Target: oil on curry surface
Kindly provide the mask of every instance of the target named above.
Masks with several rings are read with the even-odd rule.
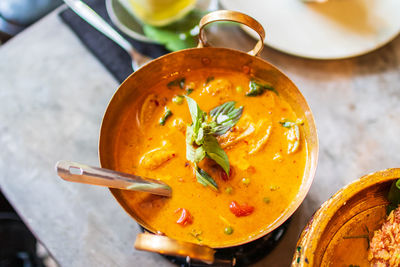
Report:
[[[143,193],[124,191],[123,195],[142,220],[152,227],[172,238],[217,247],[224,247],[244,242],[253,236],[258,235],[277,220],[295,198],[303,179],[307,153],[307,145],[302,137],[302,121],[297,117],[290,106],[267,81],[255,81],[249,76],[242,73],[209,69],[191,71],[174,76],[143,92],[130,107],[125,110],[119,128],[114,150],[116,170],[162,180],[171,186],[173,193],[171,198],[165,198]],[[188,132],[197,127],[192,112],[200,112],[203,116],[203,124],[197,128],[196,138],[207,138],[207,131],[212,123],[216,124],[230,119],[221,108],[225,103],[236,116],[228,129],[217,134],[209,134],[211,140],[217,140],[217,155],[221,148],[229,160],[228,166],[221,164],[225,155],[210,157],[211,153],[200,156],[199,162],[192,162],[187,155]],[[222,114],[211,123],[212,114],[216,107]],[[200,151],[199,147],[206,144],[192,142],[192,149]],[[193,105],[189,111],[189,102]],[[199,110],[195,110],[197,101]]]

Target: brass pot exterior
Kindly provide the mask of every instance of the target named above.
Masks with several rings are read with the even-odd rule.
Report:
[[[296,198],[291,204],[289,208],[274,224],[267,227],[259,235],[251,237],[247,242],[235,244],[239,245],[250,242],[266,235],[278,227],[292,215],[304,199],[312,183],[317,165],[318,153],[318,141],[316,128],[311,110],[302,95],[293,82],[275,67],[262,59],[249,54],[258,54],[261,49],[257,46],[247,54],[239,51],[225,48],[204,47],[188,49],[168,54],[154,60],[147,64],[131,75],[122,83],[110,101],[102,121],[99,144],[99,151],[100,165],[104,168],[115,169],[113,162],[113,156],[114,137],[117,131],[116,126],[124,107],[130,104],[133,99],[146,92],[146,88],[151,88],[161,80],[180,73],[186,73],[191,70],[209,68],[242,72],[258,79],[267,81],[274,85],[280,94],[292,107],[298,117],[304,121],[303,132],[303,137],[307,146],[307,160],[302,184]],[[151,232],[156,233],[158,231],[145,223],[127,203],[118,189],[109,189],[122,207],[142,226]],[[201,24],[202,29],[215,16]],[[262,30],[260,34],[261,42],[265,35]],[[203,46],[206,42],[200,41],[199,47]],[[205,259],[199,256],[200,261]],[[248,15],[241,18],[247,19]],[[165,246],[169,245],[166,241]]]
[[[346,257],[349,259],[359,259],[362,257],[364,265],[367,264],[367,255],[366,244],[364,248],[354,247],[351,251],[345,252],[341,251],[341,255],[335,255],[335,248],[340,248],[339,243],[346,239],[359,235],[356,231],[362,228],[371,238],[374,230],[378,229],[385,215],[386,206],[388,205],[387,194],[392,182],[400,177],[400,168],[394,168],[377,172],[364,176],[340,190],[320,207],[320,208],[313,216],[303,231],[297,243],[297,249],[293,257],[292,266],[334,266],[341,257]],[[347,266],[353,264],[362,265],[360,262],[347,262]],[[354,234],[350,236],[343,234],[350,231]],[[358,238],[351,242],[359,242]]]

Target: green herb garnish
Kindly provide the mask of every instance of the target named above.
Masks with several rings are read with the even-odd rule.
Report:
[[[231,187],[227,187],[225,190],[226,193],[228,194],[232,194],[233,188]]]
[[[293,122],[287,121],[282,121],[284,122],[279,122],[283,127],[287,128],[291,128],[294,124]]]
[[[201,169],[202,168],[197,167],[196,170],[196,177],[198,182],[204,186],[209,186],[213,189],[217,191],[218,190],[218,186],[214,180],[208,173]]]
[[[263,202],[267,204],[270,203],[270,198],[268,197],[264,197],[263,200]]]
[[[204,136],[204,141],[202,147],[204,147],[205,152],[208,157],[214,160],[217,164],[221,166],[228,175],[229,173],[229,169],[230,169],[228,156],[225,152],[220,146],[215,136],[208,134]]]
[[[400,203],[400,179],[394,181],[391,186],[388,195],[388,199],[390,203],[387,207],[387,214],[389,215],[391,211],[392,211],[398,207]]]
[[[189,236],[190,235],[197,240],[201,242],[202,240],[200,236],[202,235],[202,231],[198,231],[194,229],[193,228],[191,232],[189,232]]]
[[[207,84],[211,81],[215,79],[214,78],[213,76],[208,76],[210,77],[207,77],[205,84]]]
[[[249,84],[250,91],[246,93],[246,96],[250,96],[250,97],[262,95],[265,91],[272,91],[276,94],[279,95],[275,88],[268,84],[262,84],[252,79]]]
[[[143,31],[146,36],[155,41],[161,44],[165,45],[166,48],[171,51],[176,51],[191,47],[196,47],[198,40],[197,36],[199,30],[198,26],[200,19],[207,13],[202,11],[194,9],[190,12],[183,18],[175,22],[165,26],[161,27],[152,26],[147,24],[143,24]]]
[[[279,122],[283,127],[284,127],[289,129],[287,137],[288,137],[289,144],[288,149],[288,154],[290,154],[296,152],[300,145],[300,130],[299,125],[303,125],[304,123],[302,120],[298,119],[295,122],[288,119],[285,119]]]
[[[171,89],[171,87],[179,86],[180,89],[184,89],[185,82],[185,78],[184,77],[182,78],[178,78],[172,81],[167,84],[167,87]]]
[[[305,123],[300,119],[296,119],[298,120],[294,121],[287,119],[283,119],[283,120],[279,122],[283,127],[287,128],[291,128],[293,126],[298,125],[302,125]]]
[[[237,123],[241,116],[243,111],[243,107],[235,108],[236,101],[231,101],[223,104],[215,108],[210,111],[210,115],[212,119],[215,123],[214,128],[214,133],[217,135],[221,135],[225,133]]]
[[[194,90],[193,88],[190,88],[186,89],[186,95],[190,95]]]
[[[228,157],[224,150],[220,146],[215,136],[226,133],[229,129],[235,125],[240,118],[242,113],[243,107],[235,108],[235,102],[231,101],[223,104],[210,111],[210,122],[208,119],[207,113],[201,110],[197,103],[191,98],[186,96],[187,101],[192,121],[191,125],[187,126],[186,137],[186,155],[187,159],[195,164],[197,181],[205,186],[209,186],[218,191],[218,186],[211,176],[196,165],[207,156],[215,161],[229,175],[230,166]]]
[[[163,124],[164,126],[166,121],[171,115],[172,117],[172,113],[170,109],[166,106],[165,105],[164,111],[165,109],[163,116],[160,118],[159,123],[159,124],[163,126]]]

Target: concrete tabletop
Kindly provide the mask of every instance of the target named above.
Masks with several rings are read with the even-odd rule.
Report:
[[[54,12],[0,47],[0,188],[27,224],[62,266],[173,266],[161,256],[133,250],[133,243],[139,230],[136,223],[126,214],[113,198],[107,189],[65,182],[58,178],[54,170],[55,162],[60,159],[67,159],[98,166],[97,149],[100,123],[107,104],[118,84],[106,70],[90,53]],[[400,166],[400,36],[393,41],[375,52],[353,59],[325,61],[309,60],[286,55],[266,47],[261,56],[285,72],[297,85],[304,95],[313,111],[318,129],[320,144],[319,164],[313,185],[306,199],[295,215],[287,233],[274,251],[255,266],[288,266],[294,253],[296,241],[302,229],[315,210],[341,187],[365,174],[387,168]],[[242,49],[250,47],[254,40],[240,32],[235,35],[235,43],[227,39],[226,43]]]

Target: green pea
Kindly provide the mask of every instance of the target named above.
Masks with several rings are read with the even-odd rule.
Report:
[[[237,86],[236,88],[236,92],[240,93],[241,91],[242,93],[243,89],[241,86]]]
[[[242,178],[241,182],[247,186],[250,184],[250,179],[248,178]]]
[[[178,96],[173,97],[172,102],[176,104],[181,105],[183,103],[184,97],[180,95],[176,95]]]
[[[230,226],[229,226],[224,229],[224,233],[227,235],[231,235],[233,232],[234,231],[232,227]]]
[[[228,194],[232,194],[233,188],[231,187],[227,187],[225,190],[226,193]]]

